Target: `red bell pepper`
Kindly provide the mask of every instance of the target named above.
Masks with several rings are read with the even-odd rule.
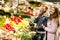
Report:
[[[4,27],[8,30],[10,31],[14,31],[14,30],[13,26],[12,28],[10,24],[6,24]]]

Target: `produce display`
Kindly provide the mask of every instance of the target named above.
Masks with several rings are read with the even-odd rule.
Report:
[[[31,32],[29,28],[29,20],[27,18],[17,17],[16,16],[10,17],[10,18],[6,17],[6,16],[4,16],[1,18],[1,20],[0,20],[0,29],[4,30],[5,31],[4,33],[7,35],[7,33],[10,33],[8,35],[12,35],[16,37],[20,38],[20,36],[21,36],[21,40],[32,40],[32,35],[29,32]],[[22,33],[22,34],[21,33]],[[22,36],[21,35],[22,35]]]

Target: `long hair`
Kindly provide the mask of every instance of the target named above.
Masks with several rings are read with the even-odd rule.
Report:
[[[57,7],[54,7],[55,12],[51,15],[50,14],[50,19],[57,18],[58,18],[58,13],[59,11]]]
[[[59,27],[59,20],[58,15],[59,11],[57,7],[54,7],[55,11],[52,15],[51,17],[50,15],[50,20],[54,19],[57,23]]]

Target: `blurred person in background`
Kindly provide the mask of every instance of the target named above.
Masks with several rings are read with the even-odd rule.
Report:
[[[58,23],[58,9],[55,7],[51,7],[50,10],[50,16],[47,22],[47,28],[43,23],[42,25],[44,30],[47,31],[47,40],[54,40],[58,40],[57,34],[56,31],[57,33]],[[44,36],[44,40],[46,40],[45,38]]]

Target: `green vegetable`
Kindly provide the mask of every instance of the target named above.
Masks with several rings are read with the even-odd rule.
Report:
[[[21,40],[32,40],[32,36],[30,35],[26,32],[24,32],[22,36]]]
[[[30,16],[23,14],[22,13],[21,17],[26,18],[32,18]]]
[[[0,27],[3,27],[4,25],[4,24],[0,19]]]

